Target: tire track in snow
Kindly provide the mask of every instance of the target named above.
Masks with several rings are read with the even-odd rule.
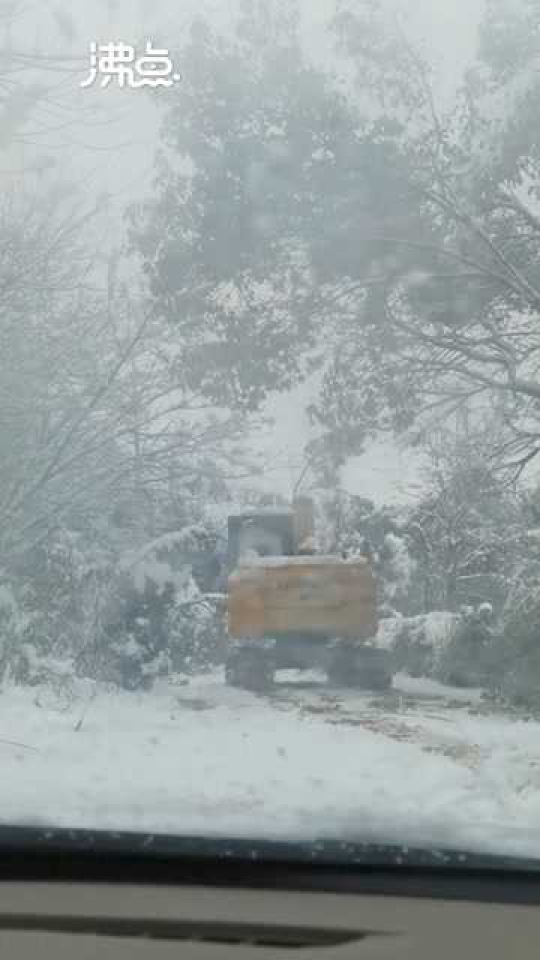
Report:
[[[372,733],[384,736],[396,742],[414,743],[428,753],[441,755],[474,770],[491,754],[474,743],[452,737],[439,737],[415,721],[411,715],[416,713],[419,720],[428,719],[424,701],[408,698],[408,710],[407,719],[389,711],[384,700],[378,701],[371,696],[360,695],[356,704],[350,693],[344,696],[324,690],[319,693],[311,689],[307,691],[298,683],[296,691],[287,686],[281,690],[277,687],[265,698],[268,703],[279,709],[296,710],[300,716],[315,716],[330,724],[360,727]],[[437,702],[438,718],[442,720],[441,713],[447,713],[450,720],[456,708]],[[428,706],[433,707],[432,701]]]

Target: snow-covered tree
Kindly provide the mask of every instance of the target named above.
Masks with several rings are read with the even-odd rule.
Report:
[[[537,66],[538,3],[527,0],[487,0],[477,58],[450,107],[439,105],[433,79],[434,65],[409,41],[406,26],[388,14],[387,7],[372,0],[352,4],[344,1],[335,23],[341,47],[358,73],[359,128],[371,131],[380,151],[376,180],[372,179],[370,197],[379,206],[370,235],[374,238],[371,266],[363,265],[363,279],[352,276],[342,282],[338,302],[343,306],[340,332],[320,413],[335,435],[341,428],[345,438],[354,426],[374,429],[402,429],[446,418],[466,406],[497,408],[505,430],[500,432],[500,457],[519,474],[537,456],[540,446],[538,363],[540,298],[538,197],[540,188],[540,162],[537,139],[540,82]],[[351,215],[361,224],[366,218],[366,199],[351,196]],[[396,176],[399,180],[399,202],[394,202]]]
[[[369,557],[378,581],[379,607],[382,616],[388,616],[396,612],[411,613],[419,609],[415,576],[416,564],[411,554],[406,531],[405,517],[397,511],[387,507],[378,507],[368,499],[351,495],[342,490],[318,491],[317,498],[319,515],[318,522],[323,548],[331,552],[351,557],[356,555]]]
[[[457,611],[464,605],[491,602],[500,611],[504,603],[514,572],[527,554],[525,532],[520,501],[493,459],[494,441],[489,423],[484,422],[473,428],[448,427],[431,436],[425,445],[426,471],[424,478],[425,493],[410,514],[407,524],[407,535],[417,566],[417,575],[422,584],[424,609]]]

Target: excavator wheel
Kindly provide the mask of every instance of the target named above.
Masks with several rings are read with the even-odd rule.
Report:
[[[327,667],[327,678],[329,683],[335,686],[353,689],[373,691],[385,691],[392,687],[392,672],[386,652],[362,645],[355,645],[348,643],[343,643],[334,646]]]
[[[265,649],[259,649],[249,646],[236,645],[229,650],[225,666],[225,680],[228,685],[254,692],[265,692],[272,687],[274,680],[274,666],[271,658]]]

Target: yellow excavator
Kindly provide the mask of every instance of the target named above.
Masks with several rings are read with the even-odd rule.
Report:
[[[315,546],[313,502],[309,497],[296,497],[291,508],[264,510],[228,517],[227,645],[225,663],[226,680],[230,685],[257,691],[269,690],[279,669],[313,669],[325,671],[329,684],[361,689],[384,690],[392,686],[392,669],[388,652],[377,647],[375,641],[378,627],[376,582],[368,559],[364,557],[349,559],[333,555],[317,555]]]

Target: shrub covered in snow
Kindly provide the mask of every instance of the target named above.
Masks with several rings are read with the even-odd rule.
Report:
[[[222,662],[224,633],[226,631],[224,601],[219,595],[203,596],[199,594],[189,602],[179,599],[170,612],[167,624],[172,669],[177,672],[185,672],[200,671]]]
[[[32,634],[32,616],[24,610],[16,596],[13,587],[7,582],[0,580],[0,680],[6,675],[17,672],[20,652],[24,644]]]
[[[497,686],[503,674],[500,626],[493,620],[493,611],[490,603],[483,603],[476,608],[465,608],[459,613],[439,611],[409,618],[397,616],[381,619],[377,640],[379,645],[393,651],[395,668],[414,676],[424,676],[457,686]]]
[[[383,594],[386,607],[402,604],[406,601],[412,584],[416,565],[410,554],[408,546],[404,537],[394,532],[388,532],[384,538],[380,552],[380,563],[383,576]]]
[[[503,613],[502,625],[494,641],[490,659],[488,683],[492,691],[515,703],[540,708],[540,595],[537,588],[537,583],[524,576],[511,595]]]
[[[110,590],[113,566],[113,554],[88,531],[84,535],[60,527],[32,551],[20,557],[10,571],[11,611],[8,625],[4,608],[2,636],[5,648],[7,635],[13,637],[9,647],[9,667],[11,675],[22,680],[29,675],[28,658],[24,651],[34,650],[31,658],[33,663],[50,658],[55,662],[72,662],[75,670],[91,674],[95,668],[99,635],[100,611]]]
[[[150,686],[156,676],[172,669],[183,670],[217,661],[223,615],[218,603],[206,599],[201,592],[206,582],[212,584],[213,540],[202,525],[192,524],[122,551],[104,529],[94,537],[59,528],[28,556],[23,556],[14,571],[0,573],[0,678],[7,676],[22,684],[62,684],[67,675],[112,681],[130,689]]]
[[[497,626],[493,621],[493,611],[490,603],[484,602],[476,609],[467,609],[463,611],[449,641],[441,652],[435,671],[435,676],[443,682],[456,686],[485,686],[495,666],[494,650],[498,634]]]
[[[123,558],[119,566],[119,574],[109,605],[104,627],[106,673],[128,689],[150,686],[155,676],[174,670],[185,670],[215,662],[221,617],[215,603],[204,597],[194,579],[191,566],[185,563],[183,550],[178,551],[179,543],[183,548],[194,531],[182,531],[161,537]]]
[[[459,616],[445,611],[439,611],[412,617],[403,617],[383,618],[379,624],[378,643],[393,650],[396,669],[406,672],[413,676],[434,676],[444,651],[451,640],[459,622]]]

